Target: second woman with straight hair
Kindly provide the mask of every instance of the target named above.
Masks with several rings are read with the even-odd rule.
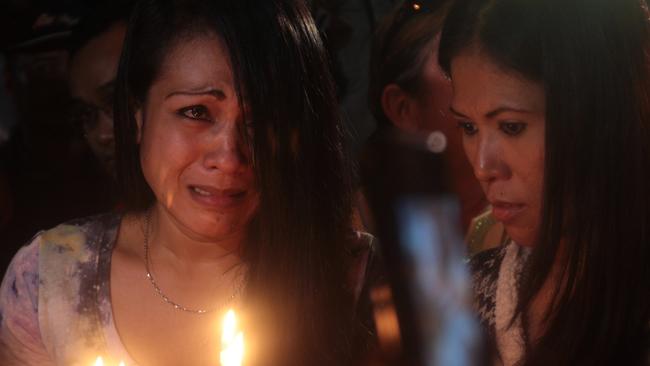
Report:
[[[504,365],[637,365],[649,363],[650,337],[650,148],[650,26],[646,4],[637,0],[458,0],[450,11],[442,32],[439,60],[451,78],[454,91],[452,110],[464,135],[465,151],[492,207],[493,215],[503,223],[511,241],[507,246],[482,253],[471,260],[475,278],[476,307]]]

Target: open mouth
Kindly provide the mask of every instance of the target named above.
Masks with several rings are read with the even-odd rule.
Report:
[[[194,200],[203,205],[215,208],[227,208],[239,204],[244,201],[247,195],[247,190],[234,188],[222,189],[214,188],[216,187],[191,185],[188,188]]]
[[[202,196],[207,197],[218,195],[231,197],[235,198],[242,197],[246,195],[246,190],[229,189],[223,190],[211,189],[207,189],[196,186],[190,186],[190,189],[196,193]]]

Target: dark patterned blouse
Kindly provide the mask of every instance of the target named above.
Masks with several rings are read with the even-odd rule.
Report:
[[[525,345],[525,339],[520,319],[516,319],[513,324],[512,320],[517,302],[517,285],[522,268],[529,253],[529,249],[520,246],[511,241],[507,245],[487,250],[474,255],[470,261],[474,294],[474,308],[490,343],[496,353],[497,363],[505,365],[515,365],[524,357]]]

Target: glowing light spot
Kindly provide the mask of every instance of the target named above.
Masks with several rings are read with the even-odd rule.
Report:
[[[243,333],[238,330],[235,312],[231,309],[226,314],[224,318],[222,330],[221,348],[220,359],[221,366],[241,366],[243,360],[244,350],[244,344]]]

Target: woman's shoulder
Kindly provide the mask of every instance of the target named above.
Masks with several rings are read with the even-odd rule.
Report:
[[[110,261],[105,260],[109,255],[120,224],[120,214],[104,214],[95,216],[72,220],[36,234],[29,244],[21,249],[15,256],[3,281],[0,309],[7,318],[3,325],[9,335],[3,338],[19,340],[20,348],[38,349],[38,355],[49,355],[63,364],[72,364],[67,361],[75,353],[80,354],[80,350],[101,347],[101,327],[96,325],[95,319],[101,318],[98,301],[106,297]]]
[[[112,213],[107,213],[68,221],[48,230],[41,231],[33,238],[33,243],[38,243],[39,249],[39,255],[40,271],[54,270],[61,267],[61,263],[74,264],[92,261],[102,249],[110,249],[116,236],[120,220],[120,215]],[[56,262],[56,266],[48,266],[52,262]]]
[[[3,278],[0,288],[0,358],[3,362],[13,365],[31,364],[50,365],[49,355],[45,348],[41,337],[40,326],[38,319],[38,307],[39,281],[38,265],[39,243],[37,238],[29,244],[23,247],[17,252],[10,264]]]
[[[42,260],[51,256],[56,257],[62,257],[74,258],[82,262],[88,260],[89,253],[93,253],[99,251],[102,247],[110,246],[119,226],[119,215],[112,213],[104,214],[71,220],[58,225],[50,229],[42,231],[36,234],[30,243],[38,243],[39,251]]]
[[[49,365],[52,361],[51,355],[56,354],[57,347],[53,346],[48,328],[50,318],[55,319],[65,318],[60,311],[61,306],[48,306],[53,302],[69,301],[72,306],[79,303],[76,296],[70,296],[70,288],[89,272],[80,270],[81,267],[88,269],[92,266],[83,264],[96,262],[90,258],[97,257],[98,250],[89,248],[102,247],[91,243],[101,243],[106,232],[117,226],[116,215],[101,215],[73,220],[39,232],[15,254],[3,278],[0,288],[0,353],[5,361],[9,359],[15,364],[38,364]],[[85,276],[93,279],[97,276]]]
[[[5,275],[8,276],[17,272],[24,273],[37,273],[39,261],[43,251],[53,251],[59,253],[78,253],[84,244],[91,242],[97,242],[97,240],[103,238],[108,231],[116,230],[119,224],[119,215],[111,213],[76,219],[60,224],[52,228],[40,231],[33,236],[13,257],[10,267]]]
[[[490,205],[482,213],[474,218],[471,222],[466,235],[465,240],[468,246],[469,253],[473,255],[487,250],[492,248],[496,248],[505,245],[509,240],[503,224],[497,221],[492,214]]]
[[[120,221],[120,215],[110,213],[72,220],[37,234],[31,245],[38,245],[38,265],[37,270],[40,276],[39,287],[41,294],[38,299],[42,303],[55,302],[62,298],[59,294],[68,293],[72,297],[92,292],[97,280],[102,280],[107,276],[110,263],[110,255],[116,239]]]
[[[117,230],[120,222],[120,215],[115,213],[106,213],[98,215],[70,220],[47,230],[42,231],[36,234],[34,239],[40,239],[43,244],[63,246],[61,245],[74,245],[74,243],[87,242],[96,242],[108,234]],[[66,249],[75,249],[71,247]]]

